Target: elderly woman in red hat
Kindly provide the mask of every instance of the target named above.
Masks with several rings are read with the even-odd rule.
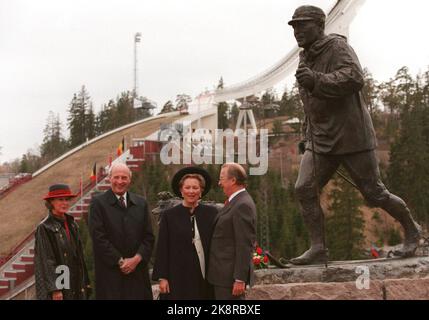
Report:
[[[47,217],[37,226],[35,237],[35,275],[36,293],[37,299],[44,300],[80,300],[87,299],[90,294],[90,289],[88,275],[86,266],[78,227],[73,217],[67,214],[70,207],[69,200],[77,195],[72,193],[68,185],[62,184],[55,184],[50,187],[48,194],[44,196],[45,204],[49,211]]]
[[[160,291],[162,300],[204,300],[213,298],[211,288],[206,279],[206,272],[208,264],[209,247],[213,229],[213,221],[217,214],[217,208],[200,203],[200,199],[210,191],[211,179],[207,171],[198,167],[187,167],[178,171],[172,179],[172,188],[176,195],[183,199],[182,203],[162,213],[160,224],[158,243],[152,279],[159,282]]]

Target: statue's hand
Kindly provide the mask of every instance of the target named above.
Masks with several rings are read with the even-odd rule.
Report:
[[[297,71],[295,75],[298,82],[301,86],[311,91],[313,90],[315,83],[314,77],[314,73],[310,68],[302,66],[300,66]]]

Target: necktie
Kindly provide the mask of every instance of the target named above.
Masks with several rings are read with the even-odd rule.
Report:
[[[121,196],[120,195],[119,200],[121,207],[126,208],[125,200],[123,196]]]
[[[229,203],[229,198],[225,200],[224,205],[225,206],[227,206],[230,202]]]

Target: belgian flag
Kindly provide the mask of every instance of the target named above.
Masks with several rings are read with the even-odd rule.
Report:
[[[122,155],[124,153],[125,147],[125,143],[124,138],[123,138],[117,149],[117,155],[118,157]]]
[[[91,182],[96,182],[97,178],[96,167],[96,163],[94,163],[92,171],[90,177]]]

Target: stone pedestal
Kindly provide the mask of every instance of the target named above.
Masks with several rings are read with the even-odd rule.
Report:
[[[424,258],[398,259],[343,262],[330,263],[327,268],[323,266],[293,267],[286,269],[269,269],[256,271],[255,286],[247,292],[247,299],[252,300],[429,300],[429,256]]]

